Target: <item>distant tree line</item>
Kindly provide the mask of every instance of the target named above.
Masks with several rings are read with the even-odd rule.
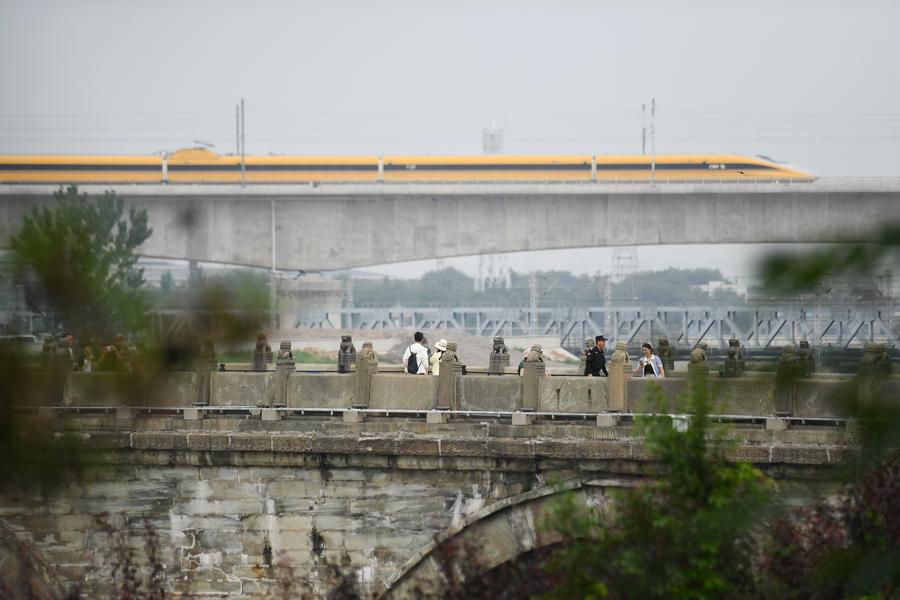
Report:
[[[426,273],[419,279],[405,279],[386,277],[380,280],[358,279],[353,281],[353,296],[355,305],[415,305],[438,303],[457,305],[495,304],[529,304],[531,294],[529,273],[512,272],[510,287],[491,285],[483,291],[475,290],[475,279],[454,268],[445,268]],[[678,304],[690,302],[739,301],[741,296],[730,290],[717,290],[712,296],[698,286],[725,279],[718,269],[670,269],[662,271],[636,273],[612,285],[612,300],[620,304],[647,302],[658,304]],[[575,275],[566,271],[540,271],[538,277],[539,303],[543,305],[568,304],[598,305],[604,301],[603,279],[597,276]]]

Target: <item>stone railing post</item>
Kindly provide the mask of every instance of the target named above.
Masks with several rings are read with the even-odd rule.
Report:
[[[459,379],[462,373],[463,366],[460,362],[456,353],[457,345],[455,342],[448,342],[440,361],[440,368],[438,378],[438,392],[435,404],[435,409],[446,410],[459,410],[458,391]]]
[[[289,389],[289,378],[296,370],[295,361],[291,351],[291,345],[289,341],[282,341],[280,347],[276,360],[275,373],[271,385],[267,391],[267,400],[266,405],[270,408],[283,407],[287,406],[287,402]]]
[[[775,386],[775,416],[792,416],[796,394],[796,381],[800,375],[800,365],[793,345],[784,346],[776,371]]]
[[[195,406],[209,406],[211,394],[211,382],[212,372],[216,371],[217,367],[217,361],[213,344],[211,341],[207,341],[204,345],[195,366],[197,385],[197,394],[194,402]]]
[[[372,405],[370,401],[371,395],[371,379],[373,374],[378,372],[378,362],[373,350],[373,346],[372,342],[365,342],[361,350],[357,356],[356,365],[356,370],[354,376],[354,388],[352,402],[353,408],[368,408]]]
[[[704,342],[700,342],[693,348],[687,368],[688,374],[688,389],[689,393],[693,393],[697,386],[706,386],[709,379],[709,365],[706,352],[708,345]]]
[[[351,370],[351,365],[356,362],[357,354],[351,335],[342,335],[337,357],[337,373],[349,373]]]
[[[253,371],[266,371],[268,364],[272,362],[273,356],[271,348],[267,342],[267,337],[263,334],[259,334],[257,337],[257,342],[252,355],[252,365]]]
[[[798,360],[799,368],[801,376],[805,378],[811,377],[815,370],[815,357],[811,348],[808,340],[801,340],[799,343]]]
[[[585,373],[587,360],[587,356],[589,352],[595,345],[595,338],[591,337],[587,337],[584,341],[584,346],[581,352],[580,360],[578,370],[578,374],[581,375]]]
[[[722,376],[728,378],[737,378],[742,376],[745,367],[745,363],[739,340],[735,338],[731,338],[728,342],[728,347],[726,357],[724,361]]]
[[[618,342],[612,356],[609,367],[608,388],[608,399],[607,410],[611,412],[627,412],[627,380],[631,377],[632,371],[629,358],[625,342]]]
[[[534,345],[526,358],[524,362],[524,374],[522,378],[522,391],[520,397],[520,405],[516,408],[521,411],[537,411],[541,405],[541,392],[544,379],[546,375],[546,366],[543,360],[541,345]]]
[[[658,350],[657,354],[662,362],[663,368],[667,377],[674,376],[675,369],[674,366],[674,360],[671,346],[667,337],[660,337],[658,340]]]
[[[505,345],[503,337],[495,337],[493,340],[493,348],[489,358],[489,362],[488,375],[502,375],[510,363],[510,360],[507,348]]]
[[[462,374],[463,366],[461,363],[449,363],[441,366],[438,378],[438,393],[436,405],[435,409],[459,411],[459,402],[458,395],[459,381]]]
[[[887,352],[887,347],[883,344],[869,343],[866,347],[858,370],[857,383],[858,387],[857,392],[861,405],[869,407],[883,398],[883,386],[885,378],[891,373],[891,367],[890,358]]]

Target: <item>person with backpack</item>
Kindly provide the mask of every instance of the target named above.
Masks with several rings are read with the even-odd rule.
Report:
[[[415,332],[414,337],[415,342],[406,348],[403,357],[403,361],[406,366],[406,372],[410,374],[426,375],[428,366],[428,352],[426,348],[422,343],[426,336],[421,332]]]

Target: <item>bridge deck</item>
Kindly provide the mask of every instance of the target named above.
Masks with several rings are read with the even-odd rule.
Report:
[[[369,183],[270,184],[251,184],[244,186],[233,184],[95,184],[79,185],[79,189],[90,194],[101,194],[110,188],[128,196],[238,196],[247,197],[272,196],[387,195],[458,194],[499,195],[520,193],[535,194],[574,194],[597,193],[634,194],[653,193],[769,193],[786,191],[812,193],[845,192],[900,192],[900,177],[849,177],[845,178],[822,178],[812,182],[736,181],[682,181],[661,179],[652,184],[642,181],[554,182],[509,183],[505,182],[470,183],[458,182],[408,183],[399,182]],[[59,189],[60,185],[34,184],[0,185],[0,195],[48,195]]]

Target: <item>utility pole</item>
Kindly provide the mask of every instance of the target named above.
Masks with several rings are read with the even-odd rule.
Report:
[[[655,137],[655,97],[651,101],[651,123],[650,127],[651,143],[651,151],[652,155],[651,162],[651,183],[655,183],[656,160]]]
[[[530,325],[531,335],[536,335],[538,326],[537,312],[538,294],[538,276],[537,271],[532,271],[530,274]]]
[[[241,154],[241,185],[245,186],[245,154],[246,150],[245,145],[245,107],[244,100],[242,97],[240,105],[240,122]]]
[[[611,275],[601,276],[601,287],[600,292],[604,299],[604,330],[603,335],[608,336],[612,343],[615,344],[617,340],[616,332],[612,312],[613,308],[612,295],[612,286]]]
[[[353,296],[353,281],[352,274],[348,274],[345,284],[345,290],[344,294],[346,314],[346,321],[342,323],[342,326],[352,330],[353,325],[352,320],[352,315],[354,303]]]
[[[277,298],[278,276],[276,266],[276,231],[275,208],[275,200],[274,197],[270,199],[270,229],[271,261],[270,282],[271,294],[270,300],[271,308],[271,322],[274,329],[277,325]]]
[[[642,112],[641,116],[642,122],[641,145],[641,154],[646,156],[646,132],[647,134],[646,125],[646,104],[642,102]]]

